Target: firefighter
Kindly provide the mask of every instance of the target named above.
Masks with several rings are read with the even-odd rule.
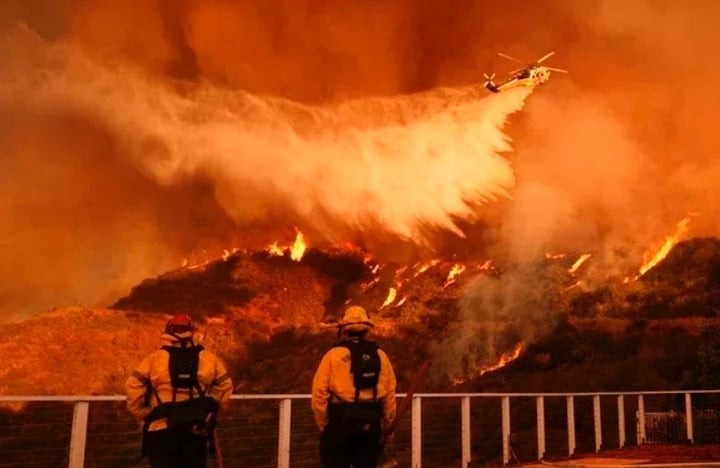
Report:
[[[338,325],[338,341],[322,358],[313,380],[312,389],[312,411],[321,434],[319,450],[322,468],[376,468],[381,454],[381,439],[384,431],[395,417],[396,409],[396,380],[391,362],[385,352],[376,343],[366,339],[369,330],[373,325],[364,309],[358,305],[347,308],[341,321]]]
[[[208,454],[213,454],[214,427],[217,414],[221,407],[227,407],[233,389],[231,380],[222,362],[212,353],[196,342],[194,335],[197,329],[189,315],[180,314],[168,321],[162,335],[163,345],[144,359],[126,382],[127,407],[134,417],[143,424],[143,441],[142,456],[147,456],[152,467],[173,468],[177,467],[202,468],[206,466]]]

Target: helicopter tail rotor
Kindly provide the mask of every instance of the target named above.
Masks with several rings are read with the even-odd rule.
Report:
[[[489,77],[487,73],[483,73],[484,78],[486,79],[485,86],[486,86],[489,84],[493,84],[493,80],[496,75],[496,73],[492,73]]]

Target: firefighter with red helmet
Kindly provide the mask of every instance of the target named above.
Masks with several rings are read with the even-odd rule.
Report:
[[[202,468],[206,466],[208,453],[212,451],[212,443],[215,421],[219,408],[227,406],[233,389],[231,379],[224,366],[217,356],[196,342],[194,336],[197,329],[189,315],[179,314],[168,321],[162,335],[163,345],[145,358],[127,380],[125,385],[128,409],[143,426],[143,456],[148,456],[152,467],[175,467]]]

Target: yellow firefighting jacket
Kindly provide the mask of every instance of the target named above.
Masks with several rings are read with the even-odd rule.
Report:
[[[155,351],[145,358],[127,380],[125,385],[128,409],[137,420],[142,422],[159,403],[157,397],[164,403],[172,401],[172,395],[173,391],[169,369],[169,352],[160,349]],[[211,352],[204,349],[199,353],[198,374],[198,382],[207,395],[213,398],[219,403],[221,408],[227,408],[233,388],[231,379],[222,362]],[[164,417],[151,423],[148,430],[153,431],[167,428],[167,422]],[[176,394],[176,401],[183,401],[189,399],[189,393],[188,389],[179,388]],[[166,340],[164,345],[179,346],[178,341],[174,339],[167,339],[169,335],[162,335]],[[198,396],[195,389],[194,397]]]
[[[325,354],[320,363],[313,380],[312,387],[312,410],[318,427],[322,432],[328,423],[328,404],[335,402],[352,402],[355,398],[355,390],[351,368],[351,357],[350,350],[345,347],[334,347]],[[396,411],[396,379],[391,362],[386,354],[382,349],[378,349],[381,365],[377,391],[377,399],[382,402],[383,408],[382,427],[386,428],[395,417]],[[359,394],[359,401],[372,401],[373,393],[372,389],[362,389]]]

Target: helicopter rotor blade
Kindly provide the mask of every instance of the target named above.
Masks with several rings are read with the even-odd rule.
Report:
[[[506,54],[498,52],[498,55],[507,59],[518,62],[519,63],[526,63],[516,58],[510,56]]]
[[[524,67],[508,72],[508,75],[513,75],[522,71],[526,69],[528,67]]]
[[[556,53],[553,51],[552,51],[547,54],[539,59],[538,59],[536,63],[541,63],[549,58]]]
[[[570,73],[566,70],[552,67],[544,67],[547,69],[551,71],[562,73]]]

